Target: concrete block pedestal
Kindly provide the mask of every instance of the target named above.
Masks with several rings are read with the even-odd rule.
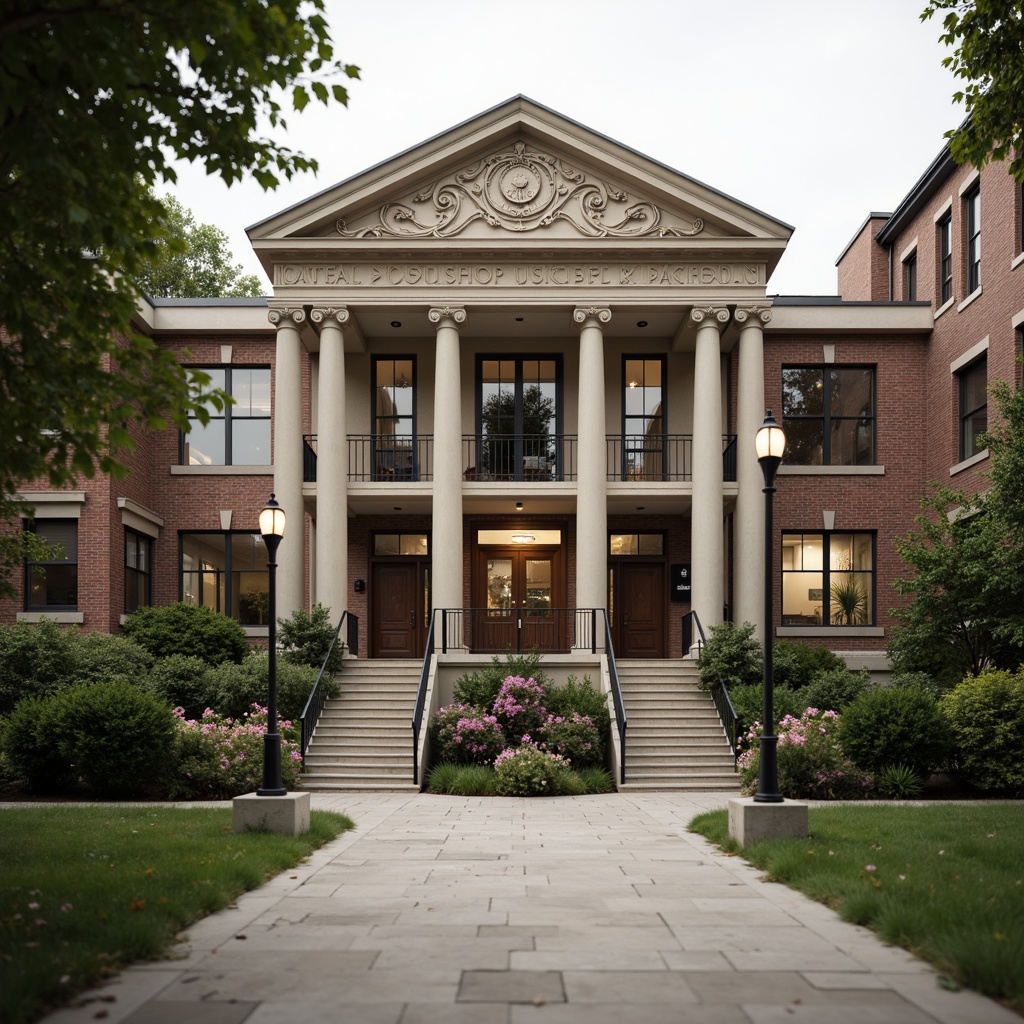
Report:
[[[743,847],[762,839],[783,838],[807,839],[808,834],[808,804],[800,801],[784,800],[780,802],[756,802],[753,797],[728,800],[728,829],[730,837]]]
[[[308,832],[310,827],[310,794],[306,792],[290,792],[283,796],[261,796],[255,793],[241,795],[233,799],[233,826],[236,833],[252,830],[273,832],[290,835],[299,835]]]

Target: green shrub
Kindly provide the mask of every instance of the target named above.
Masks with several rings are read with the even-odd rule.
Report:
[[[249,713],[254,703],[266,708],[269,698],[269,658],[265,652],[253,649],[239,664],[226,663],[206,669],[202,683],[206,696],[206,705],[221,715],[238,719]],[[288,662],[277,659],[277,711],[282,719],[299,720],[316,680],[317,671],[308,666]],[[321,682],[328,696],[336,696],[340,689],[334,677],[325,677]]]
[[[141,608],[127,616],[123,628],[124,634],[145,649],[155,658],[163,658],[174,654],[197,655],[210,664],[240,663],[249,650],[247,636],[242,626],[227,616],[213,611],[206,607],[180,602],[166,606]]]
[[[698,665],[700,684],[703,689],[711,689],[720,678],[731,692],[733,687],[757,683],[763,679],[763,650],[761,644],[754,635],[755,626],[748,622],[739,627],[730,621],[711,627],[711,634],[698,659]]]
[[[146,650],[126,637],[96,632],[75,632],[69,636],[74,664],[70,682],[75,685],[96,682],[103,682],[123,679],[136,683],[145,677],[153,664],[153,658]]]
[[[549,688],[550,682],[540,666],[540,654],[536,651],[525,654],[509,654],[503,659],[496,655],[492,657],[490,664],[472,673],[462,675],[455,680],[453,702],[473,706],[490,711],[506,678],[510,675],[534,679],[545,689]]]
[[[980,789],[1018,795],[1024,792],[1024,667],[1014,673],[1001,670],[992,670],[966,679],[939,700],[939,707],[952,732],[958,772],[969,782]]]
[[[339,636],[337,642],[333,645],[337,624],[330,621],[328,608],[318,603],[308,613],[303,609],[296,609],[289,620],[280,619],[277,634],[284,660],[314,668],[319,673],[330,651],[330,657],[325,674],[333,674],[341,670],[344,651],[344,637]]]
[[[612,776],[606,769],[598,767],[586,767],[576,770],[574,774],[578,776],[583,784],[584,792],[588,794],[597,794],[615,792],[615,785]]]
[[[819,672],[810,683],[800,689],[800,699],[805,702],[805,706],[825,710],[841,711],[873,685],[869,673],[865,670],[855,672],[844,667]]]
[[[19,701],[27,697],[45,695],[70,684],[74,677],[75,667],[74,643],[77,638],[77,629],[62,628],[54,621],[45,618],[38,623],[19,622],[10,626],[0,626],[0,715],[8,715]]]
[[[738,719],[737,734],[741,735],[746,732],[757,722],[761,721],[763,713],[763,683],[757,683],[729,688],[729,695]],[[802,692],[783,688],[773,690],[773,710],[776,724],[788,715],[798,718],[809,705],[803,700]]]
[[[495,790],[498,795],[509,796],[559,795],[562,791],[562,778],[569,765],[558,755],[546,753],[533,744],[526,743],[518,747],[505,749],[495,762]]]
[[[50,730],[44,741],[52,744],[70,771],[80,778],[98,795],[106,797],[136,796],[145,793],[151,786],[165,781],[173,759],[175,720],[171,707],[125,680],[72,687],[46,699],[56,705],[49,717]]]
[[[451,793],[451,788],[458,773],[464,766],[452,762],[442,761],[434,766],[428,773],[426,783],[426,792],[446,795]]]
[[[878,790],[884,796],[896,799],[913,799],[921,795],[923,788],[923,779],[908,766],[904,764],[895,764],[886,766],[875,775],[875,782]]]
[[[846,669],[846,664],[844,660],[824,646],[814,646],[800,642],[783,639],[774,642],[772,646],[773,656],[773,681],[777,688],[799,689],[809,685],[822,673]]]
[[[877,687],[865,691],[844,710],[841,720],[840,737],[843,748],[859,767],[873,775],[889,765],[903,763],[923,779],[948,763],[951,751],[951,737],[949,727],[934,698],[922,690]]]
[[[941,681],[926,671],[894,670],[891,675],[889,685],[894,688],[903,689],[917,689],[928,693],[937,698],[950,689]]]
[[[42,792],[56,792],[70,787],[74,780],[68,761],[52,741],[52,725],[58,710],[58,705],[51,695],[25,697],[18,702],[5,720],[0,740],[11,776],[25,783],[30,790]]]
[[[447,791],[450,795],[473,796],[494,796],[496,781],[495,773],[492,767],[476,764],[460,766]]]
[[[572,764],[574,768],[599,765],[604,761],[604,751],[595,725],[591,717],[574,712],[566,716],[554,716],[549,714],[546,720],[537,731],[535,738],[543,749],[563,756]]]
[[[207,684],[207,672],[210,667],[202,658],[192,655],[176,654],[156,660],[141,685],[146,689],[168,703],[172,707],[181,707],[188,718],[199,718],[210,704],[211,696]]]

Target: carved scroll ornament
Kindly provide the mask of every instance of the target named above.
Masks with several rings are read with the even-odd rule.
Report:
[[[679,237],[697,235],[704,229],[703,221],[696,218],[688,228],[664,223],[664,213],[650,201],[631,202],[629,195],[615,186],[589,178],[557,157],[529,150],[524,142],[517,142],[514,148],[494,155],[448,179],[442,179],[413,197],[418,208],[399,203],[386,204],[379,210],[379,224],[349,231],[344,220],[337,221],[337,231],[346,238],[443,238],[456,236],[477,219],[494,227],[519,232],[545,228],[560,220],[571,224],[582,236],[619,238],[638,237]]]

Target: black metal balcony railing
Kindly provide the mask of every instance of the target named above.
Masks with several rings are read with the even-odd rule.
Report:
[[[534,482],[575,480],[577,437],[570,435],[483,434],[463,436],[464,478],[468,481],[527,481]]]
[[[463,435],[464,480],[471,482],[510,481],[540,482],[571,481],[577,478],[577,435],[497,435]],[[609,435],[606,440],[607,450],[606,476],[609,481],[664,482],[688,481],[692,479],[693,439],[691,435],[664,435],[655,438],[638,435]],[[429,435],[402,438],[391,435],[348,435],[348,477],[349,481],[388,482],[432,481],[433,477],[433,437]],[[316,482],[317,434],[304,435],[303,481]],[[736,436],[724,435],[723,440],[723,479],[728,482],[736,481]]]

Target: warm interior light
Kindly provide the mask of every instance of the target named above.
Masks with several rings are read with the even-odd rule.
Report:
[[[786,443],[785,433],[775,420],[770,410],[767,410],[763,425],[757,432],[755,436],[755,448],[757,457],[759,461],[765,458],[771,458],[781,460],[785,451]]]
[[[531,543],[536,539],[535,535],[526,533],[517,533],[512,535],[513,542],[521,544]]]
[[[264,538],[272,536],[283,537],[285,530],[286,518],[285,513],[272,494],[267,504],[261,511],[259,515],[259,521],[260,533]]]

